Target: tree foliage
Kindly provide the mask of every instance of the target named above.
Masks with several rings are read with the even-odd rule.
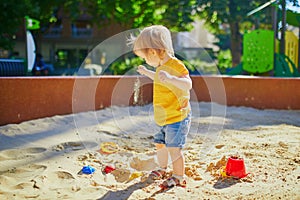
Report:
[[[0,0],[0,17],[1,21],[0,26],[0,49],[12,49],[14,45],[14,39],[17,32],[24,28],[24,17],[27,15],[31,17],[40,20],[43,24],[45,21],[49,21],[49,19],[52,14],[52,9],[57,5],[59,5],[59,0],[48,1],[38,0]]]
[[[259,12],[247,18],[247,13],[260,6],[265,3],[269,2],[271,0],[254,0],[250,1],[232,0],[198,0],[198,7],[197,12],[200,18],[204,19],[211,31],[217,34],[230,34],[230,48],[232,56],[232,65],[235,66],[240,63],[241,57],[242,39],[242,35],[245,30],[249,30],[253,28],[253,27],[258,28],[262,27],[264,28],[271,29],[272,27],[271,6],[268,7]],[[288,0],[295,5],[299,6],[297,0]],[[276,4],[281,4],[283,0],[279,0]],[[224,28],[224,25],[228,25],[228,28]]]
[[[27,9],[29,5],[28,6],[28,1],[24,1],[23,5],[18,2],[17,0],[13,0],[9,1],[1,0],[0,5],[0,11],[1,9],[0,16],[1,21],[0,26],[0,47],[5,48],[3,49],[8,49],[12,48],[13,44],[12,42],[11,42],[13,38],[15,33],[19,30],[20,26],[21,23],[22,25],[22,21],[24,18],[23,11]]]
[[[230,46],[232,57],[232,65],[234,66],[240,63],[242,50],[242,28],[249,29],[255,21],[254,17],[246,17],[246,14],[260,5],[270,0],[239,1],[241,0],[220,0],[216,1],[212,0],[198,0],[198,13],[201,18],[206,20],[206,24],[208,24],[212,31],[218,34],[223,33],[230,34]],[[267,17],[263,16],[259,16],[259,19],[268,19]]]
[[[109,0],[101,0],[89,1],[81,0],[81,4],[86,8],[85,12],[93,16],[95,23],[101,26],[113,23],[117,23],[127,28],[136,28],[153,24],[161,24],[166,25],[172,29],[178,31],[187,30],[191,29],[191,24],[194,20],[192,11],[196,4],[196,0],[175,0],[171,1],[157,0],[117,0],[113,1]]]
[[[192,23],[196,16],[204,20],[213,33],[218,34],[229,34],[231,47],[232,61],[233,66],[239,64],[241,59],[242,37],[243,32],[254,27],[257,28],[262,26],[269,29],[271,28],[271,6],[249,17],[245,15],[252,10],[269,1],[270,0],[254,0],[250,1],[232,0],[174,0],[170,1],[160,0],[88,0],[54,0],[50,1],[40,0],[0,0],[0,9],[1,7],[0,17],[1,21],[0,26],[0,48],[5,49],[12,49],[15,35],[19,30],[24,22],[24,16],[27,15],[41,21],[41,26],[45,28],[50,27],[56,19],[58,11],[63,9],[65,13],[68,13],[71,20],[75,20],[83,14],[90,15],[93,23],[99,27],[103,27],[112,24],[118,24],[126,30],[132,28],[137,28],[154,24],[162,24],[167,26],[173,31],[186,31],[192,28]],[[299,5],[298,0],[278,0],[275,4],[281,4],[285,1],[291,2],[295,5]]]
[[[80,15],[85,14],[91,16],[92,22],[100,27],[106,26],[110,24],[117,23],[125,29],[141,27],[153,24],[162,24],[167,25],[171,29],[177,31],[189,30],[194,17],[192,11],[196,5],[196,1],[184,0],[176,0],[170,1],[158,0],[117,0],[113,1],[109,0],[92,0],[88,1],[84,0],[54,0],[50,1],[40,0],[0,0],[0,17],[1,21],[0,26],[0,48],[5,49],[11,49],[13,46],[13,40],[14,36],[19,30],[22,25],[25,16],[27,15],[40,21],[41,27],[49,27],[55,21],[58,10],[63,9],[65,13],[68,13],[71,20],[76,20]]]

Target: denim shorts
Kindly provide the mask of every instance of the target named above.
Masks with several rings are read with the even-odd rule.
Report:
[[[191,124],[191,113],[189,113],[187,117],[183,120],[182,121],[171,124],[163,125],[165,126],[160,126],[160,132],[154,135],[154,141],[155,143],[164,144],[168,147],[176,147],[183,148],[186,142],[186,140]]]

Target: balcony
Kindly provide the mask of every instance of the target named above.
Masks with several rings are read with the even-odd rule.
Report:
[[[72,27],[72,37],[75,38],[85,38],[92,37],[92,35],[93,29],[91,28],[82,28]]]
[[[42,36],[45,38],[60,38],[62,34],[62,27],[52,27]]]
[[[71,33],[70,38],[87,38],[92,37],[93,32],[93,28],[82,28],[72,27],[71,29]],[[46,38],[60,38],[62,37],[63,29],[62,27],[53,27],[44,33],[43,37]]]

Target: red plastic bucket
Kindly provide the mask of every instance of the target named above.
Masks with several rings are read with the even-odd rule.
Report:
[[[231,176],[237,178],[242,178],[246,176],[247,176],[245,167],[244,160],[241,158],[235,157],[233,156],[229,158],[226,165],[226,174],[227,176]]]

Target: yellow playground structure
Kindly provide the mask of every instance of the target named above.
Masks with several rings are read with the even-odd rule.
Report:
[[[299,77],[300,75],[298,69],[298,53],[299,49],[298,40],[299,40],[293,32],[287,31],[285,37],[285,54],[279,54],[279,41],[274,39],[274,31],[270,30],[259,30],[261,29],[249,32],[244,35],[243,42],[243,58],[242,63],[235,67],[230,69],[226,74],[231,75],[251,74],[253,75],[269,73],[274,76],[279,77]]]
[[[232,75],[248,74],[253,75],[269,75],[279,77],[300,77],[299,67],[299,41],[300,33],[298,37],[292,32],[286,30],[285,22],[286,22],[290,25],[298,28],[300,32],[300,13],[294,12],[290,10],[285,10],[285,3],[284,6],[282,5],[281,15],[282,17],[281,21],[282,25],[281,32],[281,42],[276,38],[277,26],[277,21],[275,16],[272,26],[273,30],[264,30],[260,29],[251,31],[244,34],[243,41],[243,51],[242,62],[237,66],[229,69],[225,74]],[[276,14],[278,6],[276,0],[270,0],[270,1],[248,13],[247,16],[250,16],[273,4],[273,16],[277,15]]]

